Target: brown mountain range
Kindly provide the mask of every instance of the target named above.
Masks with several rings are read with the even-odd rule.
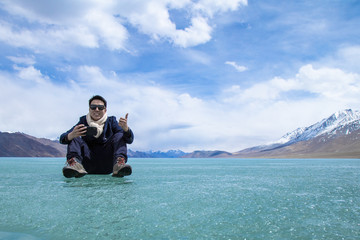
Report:
[[[324,134],[306,141],[302,141],[287,145],[264,150],[263,148],[256,147],[245,149],[241,151],[233,153],[222,151],[197,151],[181,156],[187,158],[360,158],[360,129],[346,133],[340,131],[336,134]],[[66,153],[66,145],[63,145],[58,142],[43,138],[38,138],[22,133],[8,133],[0,132],[0,157],[65,157]],[[130,157],[142,157],[134,154]]]
[[[0,132],[0,157],[64,157],[66,154],[66,145],[63,145],[58,142],[43,138],[36,138],[32,136],[22,133],[12,133]]]
[[[205,158],[209,157],[214,158],[360,158],[360,129],[347,135],[330,138],[326,140],[323,135],[310,140],[298,142],[293,144],[267,150],[258,150],[255,148],[245,149],[238,152],[232,153],[221,151],[196,151],[183,156],[187,158]]]
[[[347,135],[331,136],[322,135],[310,140],[298,142],[290,145],[272,149],[270,150],[248,152],[244,150],[236,153],[233,153],[231,157],[241,158],[245,157],[258,158],[360,158],[360,130],[356,130]]]

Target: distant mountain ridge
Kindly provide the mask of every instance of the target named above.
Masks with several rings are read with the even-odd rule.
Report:
[[[16,133],[0,132],[0,157],[61,157],[65,156],[66,150],[66,145],[63,145],[58,142],[43,138],[36,138],[32,136],[23,133],[17,132]]]
[[[291,132],[286,134],[279,140],[269,144],[248,148],[233,154],[233,156],[240,157],[261,157],[265,156],[282,157],[332,157],[353,157],[360,158],[360,137],[359,133],[360,129],[360,112],[348,109],[334,113],[329,117],[308,127],[303,128],[299,128]],[[352,145],[352,149],[348,147]]]
[[[147,151],[143,152],[139,151],[132,151],[130,148],[128,151],[128,157],[139,158],[180,158],[187,154],[186,153],[180,150],[170,150],[166,152],[156,151]]]
[[[0,157],[65,157],[66,155],[67,145],[60,144],[58,140],[51,140],[43,138],[37,138],[24,133],[17,132],[13,133],[5,132],[0,132]],[[179,158],[185,155],[186,153],[179,150],[170,150],[166,152],[154,151],[148,151],[144,152],[136,151],[132,151],[130,148],[128,151],[128,156],[134,158]]]
[[[345,109],[347,110],[337,112],[330,116],[330,117],[325,119],[306,128],[299,128],[294,131],[287,134],[282,137],[279,141],[274,143],[284,144],[288,144],[312,139],[320,135],[328,133],[333,132],[332,134],[336,134],[336,128],[342,128],[347,125],[351,124],[360,120],[360,111],[353,111],[350,109]]]
[[[233,153],[222,151],[195,151],[191,153],[186,153],[180,150],[170,150],[166,152],[156,151],[144,151],[146,152],[128,150],[128,156],[132,158],[360,158],[360,112],[348,109],[334,113],[328,117],[308,127],[300,128],[286,134],[278,140],[268,144],[256,146]],[[57,141],[42,138],[38,138],[22,133],[12,133],[0,132],[0,157],[65,157],[66,153],[66,145],[62,145]]]
[[[233,153],[224,152],[215,156],[218,157],[249,158],[336,158],[360,158],[360,112],[348,109],[334,113],[329,117],[308,127],[300,128],[286,134],[278,140],[269,144],[256,146],[244,149],[240,151]],[[185,156],[188,157],[205,157],[210,155],[209,151],[196,151]],[[213,151],[214,154],[219,151]]]

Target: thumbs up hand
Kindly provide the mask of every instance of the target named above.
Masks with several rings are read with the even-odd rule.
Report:
[[[128,124],[127,126],[128,113],[126,113],[125,118],[121,117],[119,121],[119,124],[126,133],[129,129]]]

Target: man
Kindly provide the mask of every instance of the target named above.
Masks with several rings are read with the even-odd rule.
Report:
[[[68,145],[66,166],[63,169],[63,175],[68,178],[74,177],[78,178],[88,174],[111,174],[115,177],[123,177],[131,174],[132,170],[130,165],[126,164],[127,160],[127,148],[126,144],[132,144],[134,137],[133,133],[127,124],[128,113],[117,122],[116,117],[113,116],[107,117],[107,102],[103,97],[96,95],[89,100],[89,112],[86,116],[82,116],[77,124],[69,130],[60,136],[60,143]]]

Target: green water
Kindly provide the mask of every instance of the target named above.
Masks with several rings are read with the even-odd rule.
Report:
[[[123,179],[113,178],[109,175],[89,175],[79,179],[67,179],[62,176],[61,169],[65,160],[46,158],[0,158],[0,239],[62,239],[223,239],[360,239],[360,160],[348,160],[344,159],[328,160],[212,159],[129,159],[134,174]]]

